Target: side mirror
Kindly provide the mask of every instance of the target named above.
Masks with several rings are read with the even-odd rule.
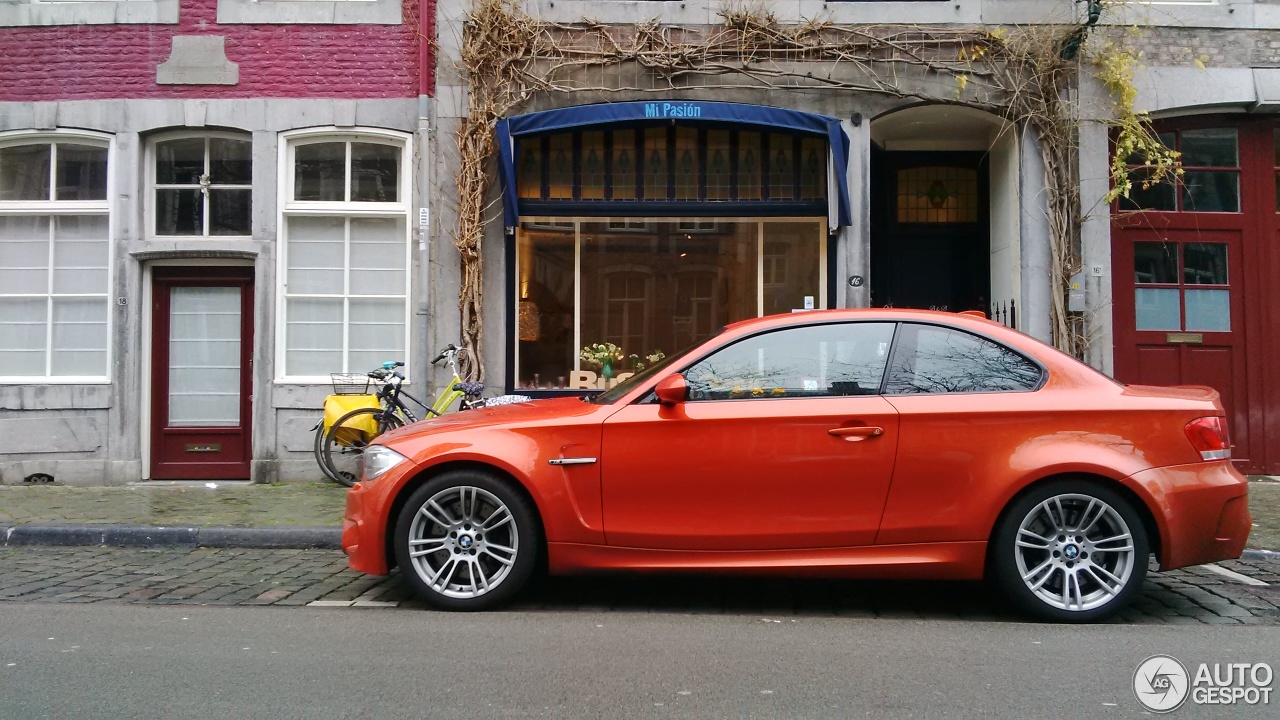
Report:
[[[684,377],[677,372],[664,378],[655,386],[654,391],[662,405],[669,406],[684,402],[687,398],[688,386]]]

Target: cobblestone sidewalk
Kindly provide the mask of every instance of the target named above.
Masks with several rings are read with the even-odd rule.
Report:
[[[116,487],[0,486],[0,526],[35,524],[113,524],[183,526],[314,527],[340,527],[345,503],[345,488],[331,483],[259,485],[217,483],[216,489],[197,485],[144,484]],[[1250,508],[1254,519],[1249,548],[1280,550],[1280,482],[1255,482],[1250,484]]]
[[[262,485],[213,483],[217,486],[143,484],[118,487],[0,486],[0,526],[32,524],[110,524],[176,526],[239,526],[262,527],[297,526],[340,526],[345,504],[345,488],[333,483]]]
[[[423,609],[398,575],[380,579],[348,571],[341,552],[320,550],[76,548],[0,548],[0,602],[47,602],[212,605],[285,605],[326,607]],[[1024,619],[1006,610],[980,583],[950,583],[748,579],[675,576],[615,576],[607,577],[544,579],[510,610],[712,613],[759,615],[768,618],[809,615],[1017,621]],[[1225,562],[1217,566],[1151,574],[1141,597],[1114,622],[1135,623],[1280,625],[1280,562]]]

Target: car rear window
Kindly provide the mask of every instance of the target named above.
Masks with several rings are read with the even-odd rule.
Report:
[[[952,328],[912,323],[905,323],[899,330],[885,386],[885,394],[962,393],[1028,391],[1039,387],[1043,374],[1042,368],[1014,350],[985,338]]]

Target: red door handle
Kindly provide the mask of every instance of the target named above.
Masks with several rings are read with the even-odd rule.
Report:
[[[828,431],[830,435],[843,438],[850,441],[856,441],[881,436],[884,431],[882,427],[868,426],[857,426],[853,427],[847,427],[833,428]]]

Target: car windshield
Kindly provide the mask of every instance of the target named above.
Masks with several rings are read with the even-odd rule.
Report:
[[[699,341],[663,358],[656,363],[631,376],[604,392],[583,398],[586,402],[605,405],[610,404],[629,392],[639,384],[661,372],[689,353],[690,351],[724,331],[722,326],[712,336]]]

